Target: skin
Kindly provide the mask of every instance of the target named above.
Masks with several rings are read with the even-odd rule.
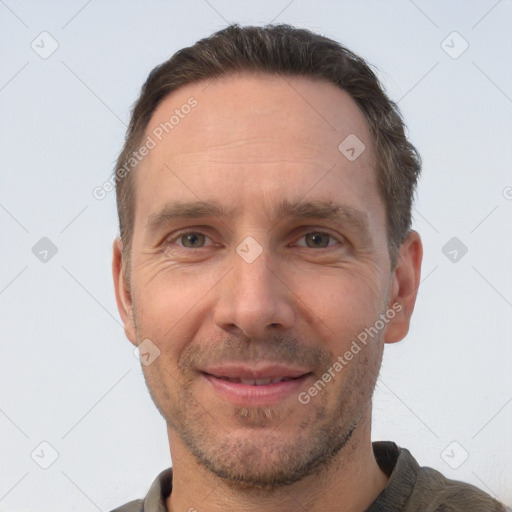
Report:
[[[168,511],[224,511],[229,510],[296,511],[299,504],[310,512],[365,510],[385,487],[388,479],[376,464],[371,445],[371,400],[385,344],[400,341],[407,333],[419,283],[422,252],[420,237],[413,230],[401,246],[396,269],[391,267],[387,241],[385,206],[377,188],[371,135],[365,119],[350,96],[329,83],[306,78],[245,74],[189,85],[169,95],[157,108],[148,126],[147,135],[193,95],[199,103],[143,160],[136,172],[135,220],[130,262],[123,258],[121,240],[114,241],[113,271],[118,305],[128,339],[135,345],[148,338],[161,350],[158,359],[142,369],[152,397],[166,421],[173,465],[173,490],[166,503]],[[300,364],[312,371],[301,391],[307,390],[367,327],[372,326],[394,303],[402,308],[307,405],[300,403],[295,394],[269,406],[239,406],[221,398],[199,371],[210,361],[280,362]],[[337,204],[359,216],[359,224],[342,219],[279,215],[277,208],[281,202]],[[150,229],[149,224],[167,204],[177,201],[215,201],[228,212],[196,218],[171,218]],[[337,148],[349,134],[356,134],[367,149],[352,163]],[[250,235],[263,250],[251,264],[245,261],[235,250]]]

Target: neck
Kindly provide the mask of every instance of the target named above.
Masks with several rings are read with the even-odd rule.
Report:
[[[309,512],[324,512],[328,510],[340,510],[353,512],[366,510],[386,486],[388,478],[380,469],[374,457],[370,436],[371,426],[371,409],[360,421],[349,442],[323,470],[291,485],[268,491],[249,489],[239,489],[213,474],[197,462],[173,430],[168,429],[173,465],[172,494],[165,500],[168,512],[186,511],[217,512],[228,510],[252,510],[288,512],[296,512],[298,503]]]

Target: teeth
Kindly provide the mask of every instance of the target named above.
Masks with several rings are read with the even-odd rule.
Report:
[[[265,378],[263,379],[255,379],[255,384],[258,385],[267,385],[273,382],[271,378]]]
[[[258,386],[271,384],[272,380],[271,378],[264,378],[262,379],[240,379],[241,384],[252,385],[256,385]]]
[[[240,383],[247,385],[257,385],[255,386],[267,385],[273,383],[278,383],[284,381],[291,380],[291,378],[285,377],[263,378],[259,379],[255,379],[251,378],[247,379],[225,377],[223,378],[229,381],[229,382]]]

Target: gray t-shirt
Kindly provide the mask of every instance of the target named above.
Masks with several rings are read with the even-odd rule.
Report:
[[[440,472],[428,467],[421,467],[406,448],[399,448],[394,442],[380,441],[373,443],[374,454],[380,469],[390,477],[387,486],[365,512],[506,512],[505,507],[483,491],[469,484],[445,478]],[[172,492],[172,467],[159,474],[151,486],[145,498],[132,501],[111,512],[166,512],[165,500]]]

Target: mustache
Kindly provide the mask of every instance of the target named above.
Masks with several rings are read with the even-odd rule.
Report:
[[[265,361],[276,363],[303,366],[320,372],[329,367],[335,359],[334,353],[317,346],[312,346],[300,341],[297,337],[281,335],[274,335],[261,339],[231,336],[219,342],[208,342],[189,346],[182,353],[178,362],[178,368],[182,371],[201,368],[208,364],[220,364],[228,362],[242,362],[247,363],[259,361]]]

